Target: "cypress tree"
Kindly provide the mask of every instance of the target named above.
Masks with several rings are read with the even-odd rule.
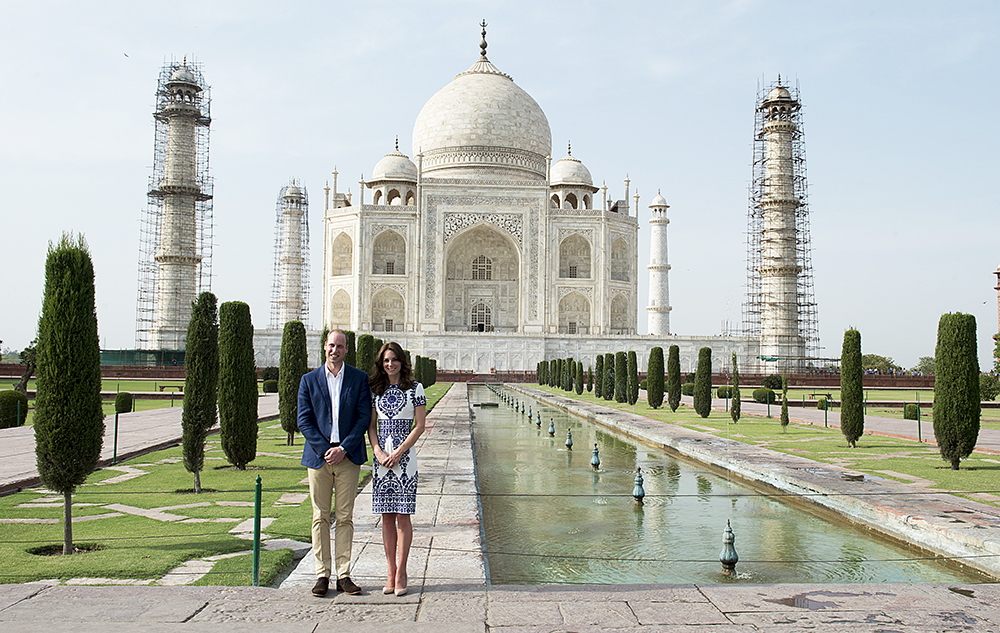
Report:
[[[711,387],[712,366],[711,355],[711,348],[707,347],[702,347],[699,351],[698,361],[695,378],[695,383],[693,397],[693,404],[696,411],[702,418],[706,418],[710,415],[712,398]]]
[[[860,332],[854,329],[849,329],[844,333],[841,361],[841,430],[849,447],[856,447],[856,441],[864,435],[863,371]]]
[[[294,434],[298,431],[297,422],[297,401],[301,377],[309,370],[306,355],[306,332],[304,324],[300,321],[289,321],[284,326],[280,356],[280,368],[278,386],[280,420],[282,428],[287,433],[286,446],[294,446]]]
[[[357,368],[357,359],[356,336],[354,331],[347,330],[345,333],[347,340],[347,344],[348,350],[345,355],[344,362],[352,366]]]
[[[423,375],[422,377],[423,367],[423,357],[420,355],[416,355],[413,366],[413,375],[414,381],[424,384]]]
[[[74,239],[65,233],[57,246],[50,243],[46,260],[42,312],[39,320],[36,353],[37,370],[34,427],[36,466],[45,487],[63,495],[64,505],[63,555],[73,554],[72,519],[72,494],[96,467],[103,443],[104,419],[101,397],[100,351],[95,302],[94,270],[88,247],[82,235]]]
[[[204,466],[204,452],[206,436],[217,421],[217,398],[219,371],[219,328],[216,296],[210,292],[202,292],[193,306],[188,328],[185,349],[185,375],[182,418],[182,444],[183,460],[186,470],[194,475],[193,491],[197,494],[201,492],[200,473]]]
[[[437,362],[435,358],[428,358],[427,361],[428,367],[426,368],[425,375],[429,382],[429,385],[424,386],[432,386],[436,384],[437,366]]]
[[[372,360],[373,365],[379,351],[384,343],[383,339],[376,337],[374,339],[374,348]],[[371,368],[370,367],[363,370],[370,373]]]
[[[320,342],[320,359],[319,366],[323,365],[326,361],[326,351],[325,347],[326,343],[330,330],[330,328],[326,325],[324,325],[321,335]]]
[[[942,458],[951,464],[953,470],[959,470],[960,460],[969,457],[976,445],[980,427],[981,403],[978,356],[975,318],[973,314],[947,313],[940,318],[935,355],[935,372],[933,418],[934,433]]]
[[[593,381],[594,385],[593,392],[596,399],[599,399],[603,398],[604,355],[599,353],[595,357],[593,372]]]
[[[572,376],[570,359],[562,359],[561,388],[565,391],[569,391],[572,387]]]
[[[667,374],[668,384],[668,402],[672,411],[676,411],[681,401],[681,391],[682,385],[679,358],[679,347],[676,345],[671,345],[668,350]]]
[[[783,433],[787,432],[787,427],[789,423],[788,398],[787,394],[788,390],[787,372],[785,372],[782,377],[782,402],[780,422],[782,427]]]
[[[244,302],[233,301],[221,304],[219,312],[219,346],[220,364],[219,387],[219,409],[221,444],[228,462],[240,470],[245,470],[247,464],[255,459],[256,454],[257,426],[258,414],[257,410],[258,398],[253,346],[253,328],[249,306]]]
[[[734,423],[738,423],[741,416],[741,400],[739,376],[739,372],[737,362],[736,351],[732,353],[733,371],[732,383],[733,389],[731,397],[730,414]]]
[[[587,381],[586,388],[589,393],[593,392],[594,386],[594,382],[593,378],[594,372],[592,367],[588,366],[587,373]]]
[[[577,362],[577,373],[578,379],[576,383],[576,392],[578,395],[582,395],[584,388],[585,377],[582,360]]]
[[[647,403],[651,408],[656,409],[662,406],[664,393],[664,382],[663,351],[661,346],[651,348],[648,362],[647,377]]]
[[[638,400],[639,386],[637,363],[637,354],[633,351],[629,351],[627,356],[628,370],[628,383],[627,394],[629,404],[634,406]]]
[[[615,389],[614,393],[615,401],[619,403],[625,403],[628,399],[628,377],[627,356],[623,350],[615,353]]]
[[[358,364],[356,367],[367,373],[371,372],[374,366],[378,350],[375,346],[375,338],[369,334],[362,334],[357,341],[358,348],[357,353],[357,360]]]
[[[609,401],[614,397],[615,391],[615,356],[611,353],[605,353],[604,358],[604,374],[603,395],[604,399]]]

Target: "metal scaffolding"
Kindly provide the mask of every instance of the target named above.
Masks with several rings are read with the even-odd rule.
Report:
[[[302,321],[308,330],[309,288],[310,272],[309,257],[308,193],[305,187],[294,179],[281,189],[277,198],[274,252],[274,269],[271,298],[270,329],[282,329],[285,323],[295,320]]]
[[[815,300],[804,137],[798,87],[792,88],[783,85],[779,76],[778,81],[758,88],[753,148],[753,174],[749,189],[747,245],[746,296],[742,309],[744,335],[761,341],[760,355],[746,360],[746,366],[762,372],[779,371],[807,371],[812,366],[818,366],[819,356],[818,310]],[[778,249],[777,242],[783,239],[781,230],[766,223],[767,209],[774,211],[783,207],[794,210],[794,262],[787,261],[783,271],[795,273],[795,297],[783,297],[767,286],[764,271],[777,269],[773,260],[765,261],[767,253]],[[764,341],[766,333],[762,331],[762,321],[769,321],[775,313],[793,314],[797,314],[797,323],[787,332],[777,332],[776,338],[796,341],[794,345],[785,345],[783,349],[797,348],[802,351],[782,357],[770,356]],[[765,124],[769,121],[778,121],[773,110],[776,95],[789,106],[781,112],[780,121],[787,136],[790,152],[782,152],[768,146],[768,142],[775,143],[774,136],[769,137]],[[782,198],[782,193],[775,193],[781,178],[790,183],[790,198]],[[783,161],[788,164],[776,165],[774,161]]]
[[[136,324],[136,346],[140,349],[183,349],[192,303],[201,291],[211,291],[211,277],[213,234],[213,182],[209,172],[210,88],[205,81],[199,63],[188,63],[185,58],[183,62],[172,61],[163,66],[159,75],[156,94],[153,172],[150,176],[146,207],[141,216],[140,227]]]

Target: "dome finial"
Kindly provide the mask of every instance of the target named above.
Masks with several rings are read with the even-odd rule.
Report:
[[[571,156],[571,143],[572,142],[568,141],[567,146],[568,146],[568,150],[567,151],[569,156]]]
[[[398,140],[398,135],[396,135],[395,140],[395,151],[397,152],[399,151]]]
[[[480,24],[482,28],[482,39],[480,44],[481,52],[481,58],[486,60],[486,51],[487,47],[486,36],[486,27],[488,25],[484,18]]]

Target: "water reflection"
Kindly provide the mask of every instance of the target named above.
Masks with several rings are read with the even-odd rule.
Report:
[[[477,469],[491,582],[497,584],[582,583],[589,584],[727,582],[779,583],[796,582],[924,582],[957,583],[983,582],[989,579],[945,564],[908,560],[922,555],[914,550],[877,540],[846,525],[832,524],[677,459],[538,402],[531,402],[533,410],[552,420],[556,435],[527,422],[511,406],[478,409],[473,425]],[[735,578],[724,578],[719,558],[726,521],[731,520],[740,560]],[[569,428],[578,447],[599,447],[601,463],[597,472],[590,467],[591,451],[568,451],[562,439]],[[641,507],[631,497],[636,466],[642,468],[646,496]],[[472,402],[500,402],[500,398],[483,386],[473,386]]]

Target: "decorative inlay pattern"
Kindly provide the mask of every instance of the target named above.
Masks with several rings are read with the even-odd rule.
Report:
[[[564,286],[560,286],[558,289],[558,299],[561,299],[568,294],[572,292],[577,292],[585,296],[590,300],[593,301],[593,287]]]
[[[455,234],[464,229],[481,222],[485,222],[493,225],[511,235],[518,243],[522,243],[522,216],[513,214],[485,213],[445,213],[444,218],[444,242],[447,243]]]
[[[558,242],[560,243],[567,237],[571,235],[578,234],[588,240],[591,246],[594,244],[595,238],[593,229],[578,228],[560,228],[558,234]]]
[[[405,238],[407,235],[407,226],[403,225],[396,225],[378,224],[374,223],[370,225],[370,236],[373,237],[386,230],[392,230],[399,234]]]
[[[405,283],[370,283],[370,294],[373,296],[383,289],[391,289],[396,291],[401,295],[405,296]]]

